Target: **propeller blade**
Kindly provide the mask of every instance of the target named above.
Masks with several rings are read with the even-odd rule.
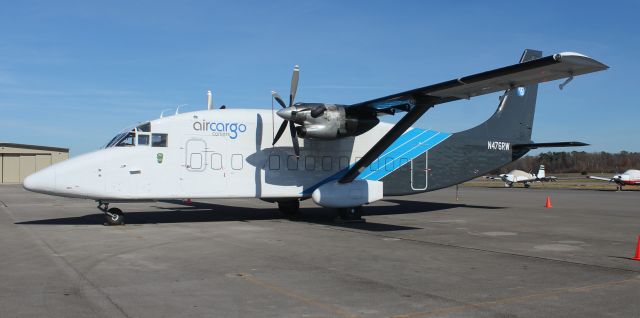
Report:
[[[289,106],[292,106],[296,95],[298,85],[299,77],[299,66],[295,64],[294,68],[291,82],[290,97]]]
[[[300,154],[298,139],[296,135],[296,131],[294,123],[291,121],[290,120],[289,125],[290,131],[292,139],[294,151],[296,158],[299,158]]]
[[[278,93],[274,91],[272,91],[272,97],[280,104],[282,108],[286,108],[286,105]]]
[[[326,107],[324,105],[320,105],[313,108],[312,108],[310,113],[311,115],[311,117],[316,118],[320,116],[326,111]]]
[[[280,127],[273,141],[272,146],[277,142],[282,135],[287,125],[287,121],[285,120]]]

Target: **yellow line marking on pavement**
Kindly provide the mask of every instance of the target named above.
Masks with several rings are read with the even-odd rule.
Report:
[[[504,298],[495,300],[449,307],[442,308],[429,311],[417,312],[391,316],[394,318],[404,318],[425,317],[440,314],[444,314],[461,311],[465,311],[472,308],[484,308],[496,305],[512,303],[535,299],[548,297],[564,293],[579,292],[585,292],[606,287],[628,283],[636,283],[640,282],[640,279],[634,277],[634,278],[616,281],[611,281],[603,283],[579,287],[571,287],[561,288],[553,291],[513,297]]]
[[[299,294],[295,292],[262,280],[258,279],[254,276],[250,274],[244,273],[240,273],[235,275],[240,277],[253,284],[275,292],[290,298],[295,299],[313,307],[319,308],[332,314],[337,316],[355,318],[359,316],[350,313],[330,304],[326,304],[309,298]]]

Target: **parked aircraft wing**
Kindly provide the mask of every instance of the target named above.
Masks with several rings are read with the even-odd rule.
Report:
[[[609,178],[593,176],[588,176],[586,177],[590,179],[600,180],[612,182],[616,181],[613,179],[615,178]]]
[[[523,86],[575,76],[603,70],[609,68],[605,64],[581,54],[572,52],[564,52],[517,64],[451,80],[444,82],[407,91],[351,105],[352,110],[371,111],[377,111],[381,113],[393,113],[397,111],[408,111],[416,105],[424,103],[435,105],[461,99],[468,99],[473,97]]]
[[[528,85],[543,82],[604,70],[609,67],[581,54],[568,52],[557,54],[461,78],[380,98],[349,106],[350,111],[368,113],[375,111],[379,113],[393,113],[399,109],[407,111],[406,115],[395,125],[357,162],[337,181],[341,183],[347,183],[352,181],[430,108],[434,105]]]

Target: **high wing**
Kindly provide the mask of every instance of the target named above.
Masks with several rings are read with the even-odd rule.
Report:
[[[383,113],[394,113],[399,110],[408,111],[416,105],[425,103],[435,105],[462,99],[469,99],[473,97],[528,85],[581,75],[607,69],[607,66],[582,54],[571,52],[565,52],[497,69],[455,79],[367,101],[349,106],[350,110],[357,111],[375,111]]]
[[[494,180],[501,180],[501,181],[505,179],[503,179],[504,177],[502,176],[486,176],[483,178]]]
[[[459,100],[533,84],[590,73],[607,69],[606,65],[579,53],[565,52],[493,70],[455,79],[440,83],[367,101],[349,106],[349,110],[355,113],[394,113],[398,110],[407,111],[406,115],[357,162],[337,181],[341,183],[347,183],[352,181],[430,108],[438,104]]]
[[[613,178],[609,178],[593,176],[587,176],[587,178],[592,179],[606,181],[610,182],[614,182],[616,180]]]

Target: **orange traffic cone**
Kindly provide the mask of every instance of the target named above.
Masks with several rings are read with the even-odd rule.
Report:
[[[545,208],[552,208],[552,206],[551,201],[549,196],[547,196],[546,201]]]
[[[638,237],[638,241],[637,243],[635,255],[632,259],[633,260],[640,261],[640,234]]]

